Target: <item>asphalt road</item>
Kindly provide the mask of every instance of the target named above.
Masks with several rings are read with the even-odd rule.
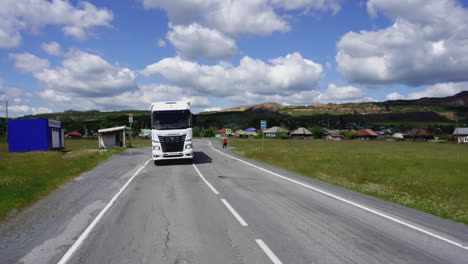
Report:
[[[195,165],[172,163],[160,166],[147,162],[150,156],[150,149],[130,149],[70,183],[8,221],[0,225],[0,263],[139,263],[201,263],[205,264],[236,263],[468,263],[468,226],[347,190],[236,156],[228,150],[222,150],[216,142],[196,141]]]

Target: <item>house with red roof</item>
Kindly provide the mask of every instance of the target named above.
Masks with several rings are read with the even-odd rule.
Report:
[[[229,128],[223,128],[221,129],[220,129],[214,132],[215,136],[216,137],[220,138],[221,137],[226,137],[231,134],[231,129]]]
[[[376,139],[379,135],[374,131],[370,129],[361,129],[357,131],[355,137],[362,140],[369,140]]]
[[[408,132],[402,135],[405,140],[420,141],[424,141],[431,140],[435,138],[434,134],[424,129],[413,129]]]
[[[77,131],[73,131],[65,135],[65,138],[81,138],[82,136],[82,134]]]

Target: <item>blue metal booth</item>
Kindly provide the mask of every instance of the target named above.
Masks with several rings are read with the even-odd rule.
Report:
[[[63,122],[44,118],[38,119],[24,119],[8,120],[8,134],[9,152],[43,151],[44,150],[55,150],[64,149],[65,146],[64,141],[64,127]]]

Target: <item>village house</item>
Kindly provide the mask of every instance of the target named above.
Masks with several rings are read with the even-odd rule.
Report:
[[[238,138],[251,138],[257,136],[257,133],[255,129],[253,130],[249,130],[245,129],[247,130],[237,130],[234,134],[235,137]]]
[[[223,128],[221,129],[220,129],[214,132],[215,136],[215,137],[219,138],[228,137],[228,133],[229,135],[231,130],[230,128]]]
[[[370,140],[375,139],[380,135],[370,129],[361,129],[357,131],[355,137],[362,140]]]
[[[268,129],[263,130],[264,136],[266,138],[274,138],[278,137],[281,133],[285,133],[287,136],[289,133],[289,131],[287,129],[276,126],[275,126]]]
[[[310,139],[312,136],[312,134],[308,129],[301,127],[290,133],[290,134],[293,139]]]
[[[455,128],[455,129],[453,133],[454,138],[456,143],[468,143],[468,128]]]
[[[413,129],[408,132],[404,134],[403,135],[403,136],[405,140],[418,141],[424,141],[431,140],[435,138],[434,134],[424,129]]]
[[[332,130],[325,128],[324,129],[324,134],[323,139],[327,140],[331,140],[338,141],[343,139],[343,134],[342,136],[338,130]]]
[[[82,134],[77,131],[73,131],[65,135],[65,138],[69,138],[74,139],[82,138]]]

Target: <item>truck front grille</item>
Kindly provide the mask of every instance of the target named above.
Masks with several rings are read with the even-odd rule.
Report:
[[[184,144],[186,135],[181,135],[183,136],[158,136],[161,144],[162,150],[164,152],[178,152],[183,151]]]

